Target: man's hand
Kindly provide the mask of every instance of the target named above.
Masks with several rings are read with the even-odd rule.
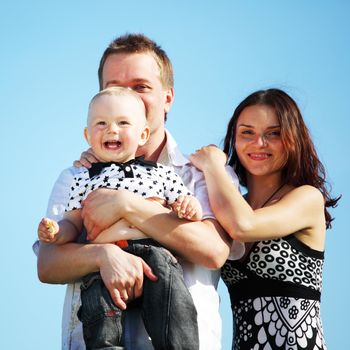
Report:
[[[124,200],[122,199],[124,192],[129,192],[126,190],[99,189],[90,193],[87,198],[83,201],[82,214],[84,225],[87,231],[89,240],[93,240],[104,230],[111,226],[122,218],[122,210],[123,206]]]
[[[79,160],[75,160],[73,163],[74,166],[79,168],[83,166],[87,168],[90,168],[92,163],[94,163],[99,162],[99,161],[94,154],[91,148],[88,149],[88,150],[82,153]]]
[[[151,269],[141,258],[125,252],[115,245],[109,244],[105,244],[104,254],[99,257],[100,261],[99,265],[100,273],[105,285],[109,292],[115,304],[120,308],[124,310],[126,309],[126,303],[141,296],[142,294],[143,281],[144,275],[152,281],[156,281],[157,277],[153,273]]]

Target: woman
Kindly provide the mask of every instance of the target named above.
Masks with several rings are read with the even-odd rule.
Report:
[[[207,184],[211,206],[219,222],[234,240],[245,242],[247,253],[238,261],[228,260],[222,269],[222,277],[229,291],[234,319],[234,349],[326,349],[320,316],[320,300],[326,229],[330,227],[332,217],[326,208],[336,206],[338,198],[332,198],[326,188],[324,167],[318,158],[307,128],[295,101],[283,91],[275,89],[252,93],[237,107],[228,125],[223,152],[216,147],[211,145],[203,148],[190,157],[196,167],[203,171]],[[225,171],[226,158],[239,177],[241,185],[248,189],[244,198],[231,182]]]

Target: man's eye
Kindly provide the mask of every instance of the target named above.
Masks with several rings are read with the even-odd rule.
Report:
[[[148,90],[150,88],[146,85],[140,84],[133,87],[133,89],[134,91],[139,92],[144,92]]]

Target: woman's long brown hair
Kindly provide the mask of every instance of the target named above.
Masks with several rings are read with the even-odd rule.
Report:
[[[269,89],[255,92],[250,95],[241,102],[235,110],[233,115],[229,122],[224,142],[224,151],[228,156],[228,164],[232,166],[236,172],[242,186],[247,186],[246,171],[240,162],[235,149],[236,128],[238,119],[242,111],[248,106],[261,105],[270,106],[275,112],[280,124],[282,142],[287,153],[287,160],[283,170],[282,177],[285,183],[293,186],[310,185],[315,187],[320,190],[324,197],[325,201],[325,209],[326,227],[329,228],[333,219],[327,209],[329,207],[335,207],[341,196],[336,198],[332,198],[327,187],[325,168],[319,159],[314,145],[299,109],[295,101],[287,94],[283,91],[278,89]]]

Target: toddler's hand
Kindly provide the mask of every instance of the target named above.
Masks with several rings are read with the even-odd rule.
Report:
[[[193,196],[188,195],[186,196],[181,196],[183,195],[179,196],[176,202],[172,204],[172,208],[177,214],[179,218],[184,218],[188,220],[194,221],[198,221],[201,220],[202,216],[202,209],[200,204],[197,199]]]
[[[39,240],[40,240],[47,243],[51,243],[55,242],[57,238],[57,234],[59,230],[59,227],[57,222],[53,220],[47,218],[43,218],[40,223],[38,229],[38,236]]]

